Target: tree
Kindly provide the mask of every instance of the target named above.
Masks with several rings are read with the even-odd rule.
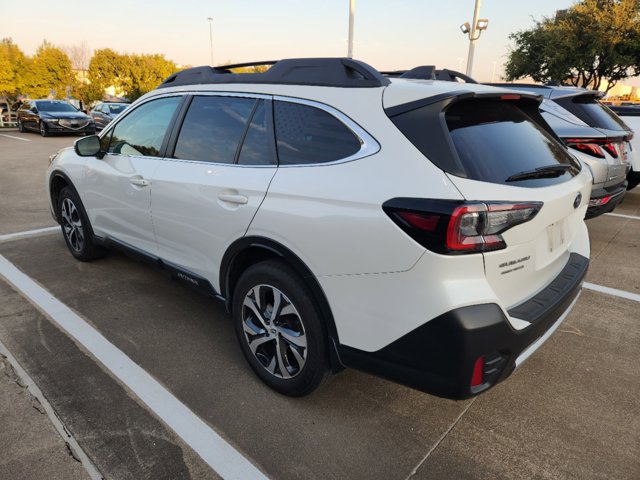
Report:
[[[82,71],[88,70],[90,61],[92,57],[91,52],[85,40],[83,42],[79,44],[73,45],[64,46],[63,49],[66,54],[70,58],[73,70]]]
[[[88,79],[90,83],[103,91],[112,86],[118,92],[122,92],[128,70],[128,57],[120,54],[110,49],[102,49],[95,52],[89,63]]]
[[[15,43],[9,38],[5,38],[0,41],[0,95],[14,96],[20,93],[23,85],[27,58]]]
[[[515,32],[509,36],[515,43],[506,65],[506,80],[512,80],[529,77],[538,82],[555,82],[588,88],[599,89],[605,80],[607,92],[620,80],[640,74],[640,0],[583,0],[568,9],[559,12],[553,17],[537,21],[532,29]]]
[[[127,63],[128,67],[128,71],[124,81],[123,89],[127,98],[133,101],[148,92],[154,89],[167,77],[176,71],[177,67],[175,63],[164,58],[164,56],[159,54],[145,54],[141,55],[130,55]]]
[[[45,40],[37,50],[35,55],[31,59],[26,62],[24,84],[22,93],[36,98],[41,97],[48,97],[51,93],[57,98],[63,98],[67,95],[67,91],[74,83],[74,79],[71,68],[71,62],[68,56],[60,49]]]

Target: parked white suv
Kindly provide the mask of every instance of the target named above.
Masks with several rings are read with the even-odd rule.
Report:
[[[269,386],[287,395],[304,395],[316,389],[330,372],[353,366],[438,396],[466,399],[502,381],[552,334],[574,305],[588,266],[589,242],[584,220],[593,178],[563,147],[538,112],[539,97],[484,86],[387,78],[364,62],[335,58],[282,60],[261,74],[232,74],[225,68],[198,67],[173,74],[156,90],[139,99],[98,136],[83,138],[54,157],[47,174],[52,210],[72,254],[81,261],[104,256],[106,247],[119,247],[170,271],[177,279],[224,300],[230,309],[241,348],[252,369]]]

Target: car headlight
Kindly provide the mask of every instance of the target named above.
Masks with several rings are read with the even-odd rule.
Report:
[[[59,120],[57,119],[46,119],[46,118],[42,120],[46,122],[47,123],[51,123],[55,124],[59,122]]]

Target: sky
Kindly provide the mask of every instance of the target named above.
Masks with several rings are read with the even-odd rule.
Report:
[[[109,48],[122,53],[159,53],[181,65],[205,65],[210,63],[211,48],[208,16],[212,17],[213,55],[215,65],[285,58],[323,56],[347,56],[349,0],[110,0],[94,4],[73,2],[66,0],[0,0],[0,18],[5,19],[0,28],[0,37],[10,37],[27,55],[32,55],[44,39],[58,46],[86,44],[91,50]],[[354,58],[367,62],[381,70],[407,69],[420,65],[429,65],[465,72],[469,41],[459,28],[464,22],[472,22],[475,0],[355,0]],[[512,42],[508,38],[510,33],[532,27],[535,21],[576,3],[571,0],[482,0],[480,18],[489,18],[489,26],[476,43],[472,77],[480,81],[500,81]]]

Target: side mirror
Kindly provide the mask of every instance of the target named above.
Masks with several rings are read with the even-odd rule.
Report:
[[[99,156],[101,152],[100,139],[97,135],[92,135],[90,136],[84,137],[77,140],[74,144],[74,149],[77,155],[84,157]]]

